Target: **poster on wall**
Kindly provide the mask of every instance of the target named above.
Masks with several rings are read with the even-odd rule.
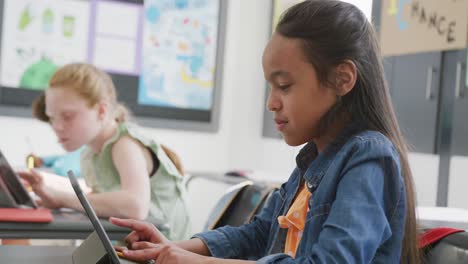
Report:
[[[458,49],[466,48],[467,44],[468,8],[468,0],[452,0],[448,1],[434,0],[382,0],[381,25],[380,33],[382,52],[384,56],[434,51]]]
[[[212,109],[217,47],[218,27],[220,0],[146,0],[145,5],[142,64],[139,85],[138,104],[176,108],[206,110]]]
[[[3,9],[9,11],[4,13],[2,27],[2,37],[0,63],[0,81],[2,86],[41,90],[47,87],[48,81],[58,67],[69,62],[86,61],[87,54],[89,19],[89,2],[69,0],[65,1],[43,0],[5,0]]]
[[[138,75],[140,70],[141,63],[140,62],[141,55],[140,50],[142,38],[142,18],[143,6],[139,4],[118,1],[100,0],[93,0],[91,10],[92,14],[90,22],[94,26],[90,27],[90,35],[88,59],[89,62],[110,73],[115,73],[131,75]]]

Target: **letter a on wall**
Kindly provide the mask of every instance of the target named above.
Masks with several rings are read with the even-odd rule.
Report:
[[[381,41],[382,53],[384,56],[443,50],[462,49],[467,46],[468,12],[468,0],[382,0],[380,37]]]

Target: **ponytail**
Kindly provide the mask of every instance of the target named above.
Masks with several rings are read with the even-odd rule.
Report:
[[[129,120],[130,118],[130,112],[123,104],[119,103],[117,103],[115,109],[115,120],[119,123],[121,123]]]
[[[46,106],[45,99],[45,93],[42,93],[39,97],[35,98],[32,104],[32,115],[37,119],[44,122],[49,122],[49,118],[46,114],[45,110]]]

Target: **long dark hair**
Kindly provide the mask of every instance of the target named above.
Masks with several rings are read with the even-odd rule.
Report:
[[[308,60],[315,68],[319,81],[326,84],[335,85],[334,68],[346,60],[352,61],[357,67],[357,78],[355,86],[349,93],[342,97],[327,115],[323,118],[321,127],[325,128],[344,112],[350,114],[352,119],[364,124],[369,129],[381,132],[389,138],[398,150],[406,191],[406,213],[404,235],[401,258],[401,262],[419,263],[419,255],[417,244],[414,185],[407,155],[407,145],[399,127],[394,111],[385,79],[380,50],[375,31],[363,13],[353,5],[335,0],[310,0],[299,3],[287,10],[282,16],[276,28],[277,33],[286,37],[298,39],[302,42],[303,51]]]

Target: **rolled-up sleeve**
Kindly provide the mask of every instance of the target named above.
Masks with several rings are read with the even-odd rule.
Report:
[[[257,259],[263,257],[265,254],[269,235],[275,211],[282,200],[280,196],[279,191],[275,191],[265,206],[257,216],[249,223],[238,227],[226,226],[218,228],[214,230],[196,234],[194,237],[199,238],[206,244],[212,256],[222,258],[251,259]]]

